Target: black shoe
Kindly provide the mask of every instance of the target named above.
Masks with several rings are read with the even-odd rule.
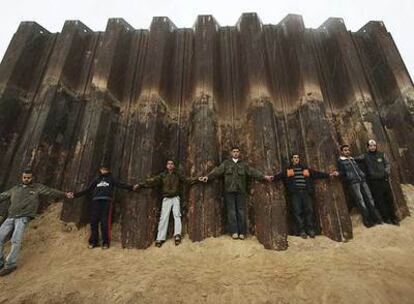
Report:
[[[0,272],[0,276],[5,276],[13,272],[17,269],[17,266],[13,266],[15,267],[5,268],[3,268]]]
[[[163,242],[164,241],[156,241],[155,244],[156,247],[160,248],[162,246]]]
[[[181,242],[181,235],[178,234],[174,236],[175,245],[178,246]]]
[[[377,224],[383,224],[383,220],[381,215],[379,211],[376,208],[374,212],[375,222]]]
[[[99,246],[96,244],[89,244],[88,247],[88,249],[93,249]]]
[[[369,220],[363,219],[363,223],[365,227],[370,228],[374,226],[374,224]]]
[[[386,219],[385,221],[384,219],[384,223],[392,225],[390,224],[393,224],[391,220],[390,219]]]
[[[108,249],[109,249],[109,244],[104,243],[102,246],[102,248],[103,250]]]
[[[392,219],[391,222],[393,225],[400,226],[400,223],[398,219]]]
[[[307,236],[306,232],[303,231],[299,233],[300,237],[304,239],[307,239],[308,235]]]
[[[310,238],[315,238],[316,234],[315,231],[312,230],[308,231],[307,235],[308,234]]]

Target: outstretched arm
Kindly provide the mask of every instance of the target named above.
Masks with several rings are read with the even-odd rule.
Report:
[[[134,190],[135,186],[127,183],[115,180],[114,179],[114,183],[115,187],[127,190],[132,191]]]
[[[145,181],[138,184],[139,188],[151,188],[156,187],[160,185],[162,181],[162,174],[160,174],[153,177],[147,178]]]
[[[70,193],[66,193],[62,191],[52,188],[42,184],[40,184],[39,189],[39,195],[47,197],[56,198],[56,199],[61,198],[72,198],[74,194]]]
[[[261,181],[265,180],[265,178],[264,174],[260,171],[256,169],[249,166],[247,166],[247,175],[251,178],[255,179],[259,181]]]
[[[317,171],[318,170],[309,169],[310,173],[310,176],[314,179],[325,179],[330,177],[331,175],[328,173]]]
[[[346,173],[343,166],[340,161],[341,160],[337,160],[337,171],[338,169],[337,173],[338,172],[337,176],[339,176],[343,178],[345,175],[346,177]]]
[[[284,172],[285,171],[280,171],[275,175],[273,177],[273,181],[276,182],[277,182],[284,179],[286,176]]]
[[[1,202],[10,198],[11,196],[11,190],[10,192],[11,188],[10,190],[0,193],[0,202]]]
[[[198,178],[188,178],[184,176],[180,171],[178,174],[180,181],[183,185],[188,185],[190,186],[198,182]]]
[[[209,181],[207,180],[213,180],[223,175],[225,170],[225,167],[224,162],[218,166],[213,169],[208,175],[201,177],[198,178],[198,180],[205,183]]]
[[[213,180],[223,175],[225,171],[225,167],[224,162],[218,166],[213,169],[207,176],[207,177],[209,180]]]
[[[363,163],[365,160],[365,154],[361,154],[361,155],[354,157],[355,161],[358,163]]]
[[[95,178],[89,185],[88,187],[81,191],[74,194],[74,197],[77,198],[90,193],[91,192],[95,189],[97,184],[97,180]]]

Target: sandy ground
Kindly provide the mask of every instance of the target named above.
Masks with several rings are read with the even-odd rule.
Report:
[[[356,224],[353,240],[347,243],[338,243],[321,236],[313,240],[305,240],[295,237],[290,237],[290,248],[284,252],[266,251],[253,236],[244,241],[234,241],[226,236],[208,239],[199,243],[193,243],[185,239],[181,246],[175,247],[170,240],[161,249],[153,247],[146,250],[123,250],[117,242],[108,250],[86,248],[88,229],[70,229],[58,220],[61,204],[56,204],[38,219],[31,222],[26,234],[18,270],[9,276],[0,279],[0,303],[284,303],[414,303],[414,216],[403,221],[400,227],[384,225],[368,229]],[[411,211],[414,215],[414,187],[403,186],[409,195]]]

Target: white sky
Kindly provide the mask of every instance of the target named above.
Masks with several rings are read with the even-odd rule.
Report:
[[[220,25],[235,25],[242,12],[257,12],[263,23],[269,23],[276,24],[289,13],[299,14],[303,16],[306,27],[317,28],[329,17],[342,17],[349,30],[355,31],[371,20],[382,20],[393,36],[410,73],[414,77],[414,39],[413,35],[414,9],[414,0],[282,0],[180,0],[152,0],[148,1],[130,0],[65,0],[3,0],[0,12],[0,57],[1,59],[13,35],[21,21],[35,21],[51,32],[60,32],[65,20],[79,20],[93,30],[103,31],[106,26],[107,19],[113,17],[120,17],[124,19],[135,28],[148,28],[153,16],[168,16],[179,27],[192,27],[198,14],[213,14]]]

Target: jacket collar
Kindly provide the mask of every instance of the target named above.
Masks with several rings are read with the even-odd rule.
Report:
[[[240,158],[238,158],[237,163],[240,163],[244,161]],[[227,160],[229,160],[234,163],[234,161],[232,157],[231,157]]]
[[[352,160],[353,158],[354,157],[350,157],[340,156],[340,160],[349,160],[347,159]]]
[[[19,182],[19,186],[22,187],[33,187],[33,183],[27,184],[25,184],[21,182],[20,184]]]

